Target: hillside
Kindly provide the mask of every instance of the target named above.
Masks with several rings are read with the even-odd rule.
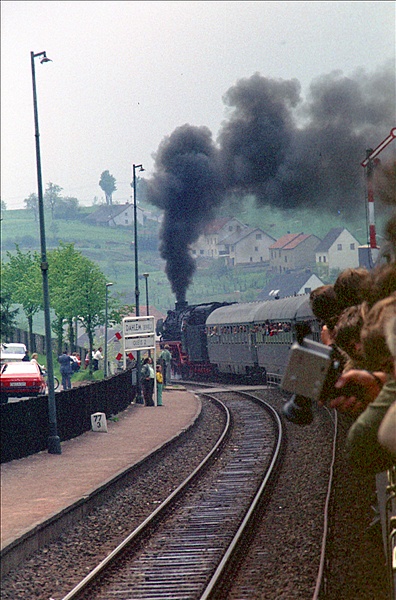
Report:
[[[60,220],[51,221],[50,213],[46,214],[46,241],[48,250],[58,246],[59,242],[74,243],[76,248],[98,265],[109,281],[113,282],[112,293],[121,296],[126,303],[134,304],[135,300],[133,227],[120,227],[112,228],[93,225],[83,219],[97,207],[82,207],[78,221]],[[366,226],[364,210],[357,210],[353,218],[346,219],[340,214],[324,216],[313,212],[292,210],[283,213],[270,208],[257,209],[251,199],[235,205],[233,214],[244,223],[260,227],[277,239],[289,231],[296,232],[313,233],[322,239],[331,227],[345,225],[362,244],[366,242]],[[220,300],[255,300],[259,291],[267,283],[267,275],[262,267],[227,269],[220,264],[207,265],[198,267],[188,293],[188,302],[193,303]],[[140,304],[145,305],[145,281],[142,274],[148,272],[149,303],[164,313],[174,306],[175,299],[164,271],[165,264],[159,254],[159,224],[151,221],[148,227],[138,227],[139,272],[140,278]],[[7,251],[13,252],[17,243],[21,248],[40,251],[39,228],[31,210],[3,210],[1,225],[2,260],[7,261]],[[387,214],[383,210],[377,229],[380,238]]]

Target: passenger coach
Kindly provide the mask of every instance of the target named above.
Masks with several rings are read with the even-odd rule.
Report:
[[[305,323],[311,330],[313,339],[319,340],[319,325],[314,316],[311,309],[308,295],[300,295],[282,299],[251,303],[241,303],[224,306],[213,311],[206,320],[206,331],[209,362],[216,367],[219,373],[254,377],[264,383],[269,373],[281,376],[285,370],[291,345],[296,339],[296,324]]]

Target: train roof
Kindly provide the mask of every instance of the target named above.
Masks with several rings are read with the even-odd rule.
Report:
[[[310,306],[309,295],[306,294],[274,300],[260,302],[246,303],[239,303],[219,308],[213,311],[208,317],[206,321],[206,325],[211,325],[237,323],[244,323],[263,322],[267,320],[275,321],[279,321],[295,319],[313,319],[313,314]]]

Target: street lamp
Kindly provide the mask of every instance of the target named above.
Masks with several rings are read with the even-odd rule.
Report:
[[[114,284],[110,282],[106,284],[105,306],[105,338],[104,347],[105,345],[104,354],[104,377],[107,377],[107,345],[108,323],[108,288]]]
[[[133,181],[131,185],[133,187],[134,203],[134,247],[135,269],[135,313],[137,317],[140,316],[139,301],[139,296],[138,263],[138,254],[137,231],[137,191],[136,170],[140,172],[144,171],[142,164],[137,165],[133,164]],[[143,400],[141,388],[141,374],[140,351],[137,351],[137,370],[136,393],[136,403],[143,404]]]
[[[143,275],[145,279],[146,299],[146,314],[148,317],[149,313],[149,305],[148,286],[148,281],[149,273],[143,273]],[[151,354],[150,350],[148,350],[148,351],[148,355],[150,358]]]
[[[39,129],[35,69],[35,58],[40,58],[40,64],[51,61],[46,55],[46,52],[35,53],[31,51],[31,64],[33,93],[34,115],[35,129],[36,151],[37,179],[38,183],[38,199],[41,253],[41,266],[43,289],[44,316],[48,385],[49,434],[48,441],[48,452],[54,454],[61,454],[61,450],[60,439],[57,432],[57,424],[53,365],[51,331],[49,291],[48,278],[48,266],[46,248],[45,229],[43,199]]]
[[[146,298],[146,315],[149,316],[149,302],[148,287],[148,283],[149,273],[143,273],[143,275],[145,279]]]

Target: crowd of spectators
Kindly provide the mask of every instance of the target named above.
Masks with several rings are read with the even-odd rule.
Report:
[[[358,470],[379,473],[396,464],[396,427],[395,423],[396,403],[396,262],[392,261],[368,270],[363,268],[347,269],[340,274],[334,284],[322,286],[311,292],[310,299],[313,312],[322,324],[321,338],[323,343],[337,348],[345,358],[343,371],[335,385],[339,393],[329,401],[330,406],[353,419],[347,435],[347,451],[352,466]]]
[[[272,322],[267,320],[263,323],[256,324],[252,326],[248,325],[239,325],[235,326],[229,325],[219,327],[215,325],[207,328],[205,328],[205,334],[210,337],[214,335],[222,335],[244,333],[260,333],[265,336],[273,336],[278,334],[291,332],[291,322]]]

